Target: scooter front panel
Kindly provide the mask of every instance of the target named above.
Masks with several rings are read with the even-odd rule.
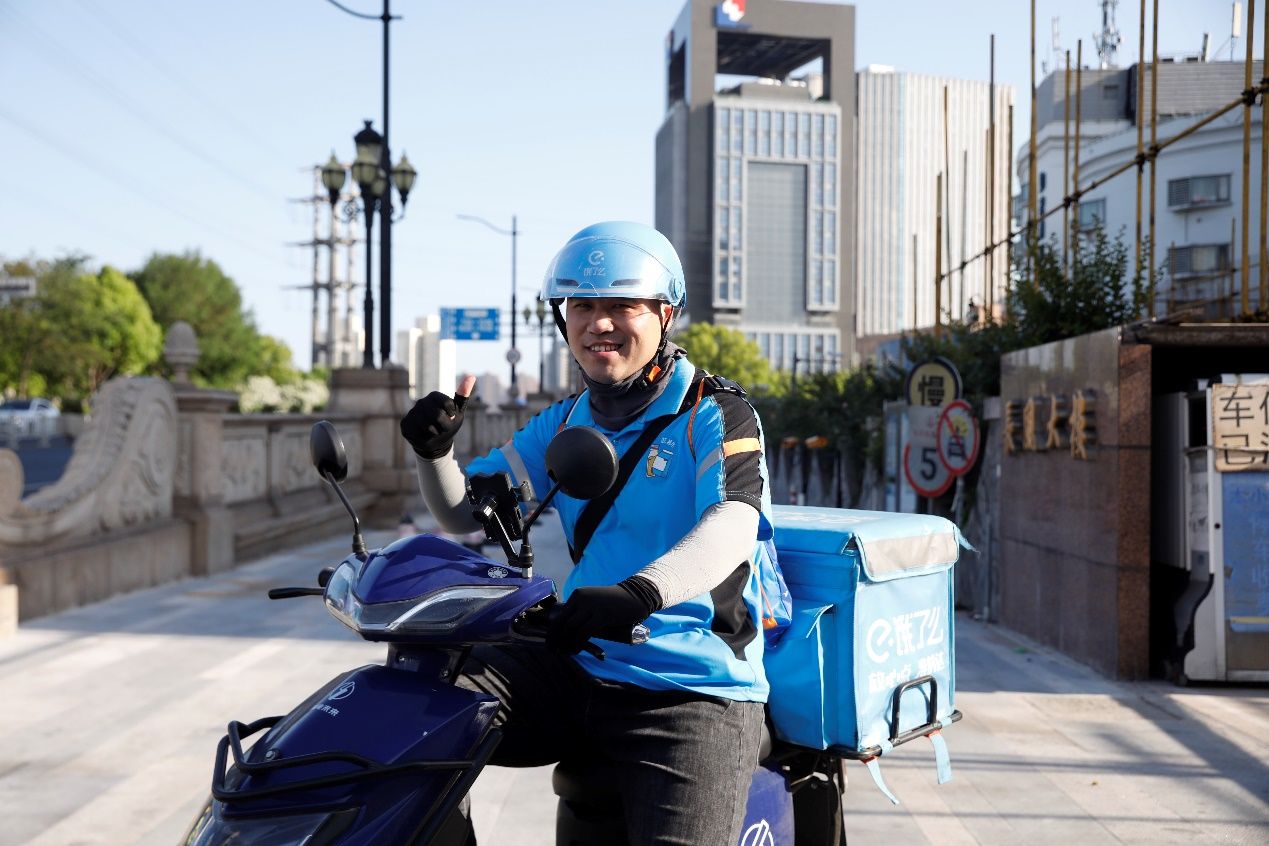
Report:
[[[334,679],[266,733],[245,755],[246,769],[264,765],[269,768],[252,772],[234,771],[225,783],[240,799],[230,796],[221,811],[225,817],[300,813],[308,811],[359,808],[361,816],[354,827],[359,837],[370,831],[380,838],[348,842],[394,842],[392,832],[404,838],[423,820],[435,798],[446,792],[446,786],[470,766],[431,767],[438,762],[469,762],[485,740],[499,703],[493,697],[455,687],[429,675],[370,665]],[[339,758],[307,761],[302,756],[334,755]]]

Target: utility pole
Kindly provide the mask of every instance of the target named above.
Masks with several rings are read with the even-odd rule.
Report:
[[[312,294],[310,367],[324,366],[333,369],[337,363],[337,349],[339,345],[338,292],[342,289],[348,292],[348,313],[344,334],[345,339],[351,338],[351,284],[352,247],[360,241],[353,233],[351,223],[345,237],[340,236],[336,206],[330,205],[329,227],[324,237],[321,230],[321,206],[330,203],[321,186],[321,165],[313,167],[315,178],[314,192],[310,197],[294,198],[290,201],[313,206],[313,223],[312,236],[308,241],[290,242],[291,246],[312,248],[312,280],[309,285],[289,286],[294,290],[310,290]],[[341,245],[347,249],[349,271],[344,280],[339,280],[337,271],[338,249]],[[328,250],[326,279],[321,279],[322,248]],[[326,298],[326,321],[324,332],[321,323],[321,296],[324,291]]]

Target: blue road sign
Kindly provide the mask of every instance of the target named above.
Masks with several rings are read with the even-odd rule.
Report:
[[[442,338],[458,340],[498,340],[500,310],[496,308],[441,308]]]

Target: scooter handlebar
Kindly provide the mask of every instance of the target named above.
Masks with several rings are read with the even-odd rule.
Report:
[[[551,623],[562,611],[562,603],[557,601],[547,605],[542,605],[526,610],[513,627],[521,634],[529,637],[545,639],[546,633]],[[644,624],[638,623],[631,627],[615,626],[602,630],[595,635],[596,639],[631,645],[641,645],[649,639],[650,631]],[[602,649],[593,643],[589,643],[583,648],[600,659],[604,658]]]

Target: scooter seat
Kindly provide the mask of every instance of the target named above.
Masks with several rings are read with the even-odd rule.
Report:
[[[612,763],[600,757],[581,759],[566,759],[557,764],[552,773],[553,791],[559,798],[570,802],[583,803],[592,807],[619,806],[620,800],[614,785],[618,776]],[[771,756],[773,745],[768,724],[764,720],[759,747],[759,764],[764,762]]]

